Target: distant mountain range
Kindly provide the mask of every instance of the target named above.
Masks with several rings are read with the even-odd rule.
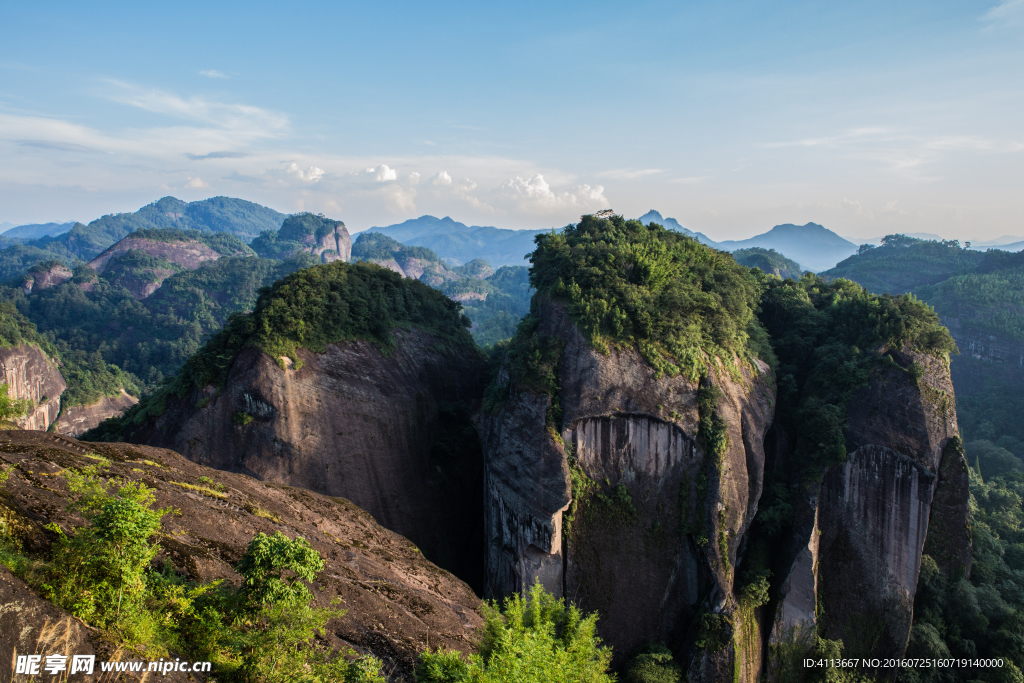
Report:
[[[15,226],[9,223],[0,224],[0,234],[8,238],[37,239],[42,237],[59,235],[70,231],[77,223],[71,220],[71,222],[59,223],[30,224]]]
[[[652,210],[640,217],[640,221],[646,224],[653,221],[667,227],[692,236],[708,246],[731,252],[751,248],[772,249],[788,258],[796,261],[805,269],[816,271],[828,269],[857,252],[857,245],[816,223],[808,223],[802,226],[791,224],[777,225],[767,232],[744,240],[729,240],[718,242],[712,240],[702,233],[697,233],[683,227],[674,218],[665,218],[658,212]]]
[[[535,249],[534,236],[548,231],[540,230],[520,230],[502,229],[491,226],[468,226],[449,217],[439,218],[425,215],[399,224],[382,227],[372,227],[366,232],[378,232],[409,246],[420,246],[428,248],[452,265],[461,265],[475,259],[483,259],[493,266],[514,265],[518,266],[527,265],[523,259]]]

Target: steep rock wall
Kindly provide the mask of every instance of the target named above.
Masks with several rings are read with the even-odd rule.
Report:
[[[45,431],[56,420],[60,412],[60,398],[67,386],[54,361],[35,345],[27,343],[5,349],[0,348],[0,370],[3,376],[2,382],[7,383],[9,387],[8,394],[11,398],[28,400],[32,402],[33,407],[27,416],[14,420],[20,429]]]
[[[111,397],[103,397],[98,401],[90,405],[65,407],[56,422],[55,429],[57,433],[76,438],[100,424],[103,420],[120,415],[126,410],[137,403],[138,399],[128,394],[122,389],[119,395]]]
[[[216,251],[207,245],[196,241],[163,241],[137,238],[133,238],[129,236],[104,251],[87,264],[99,273],[103,273],[109,261],[116,256],[132,249],[143,251],[152,256],[160,257],[185,268],[192,270],[198,268],[201,263],[219,259],[221,255]]]
[[[954,395],[947,362],[928,355],[907,351],[887,350],[894,363],[874,369],[867,386],[858,391],[848,404],[846,432],[847,461],[828,469],[820,486],[805,488],[797,502],[797,520],[789,542],[789,564],[781,580],[771,639],[776,644],[799,636],[799,631],[817,628],[823,637],[843,640],[845,656],[898,657],[906,650],[922,553],[928,548],[946,572],[962,576],[969,572],[971,542],[968,511],[967,469],[957,432]],[[917,380],[910,371],[913,363],[922,374]]]
[[[536,579],[587,609],[600,611],[599,634],[615,648],[619,661],[642,642],[682,640],[699,610],[732,612],[733,567],[742,536],[754,515],[762,481],[764,434],[771,420],[774,386],[766,367],[744,368],[740,379],[720,368],[709,379],[720,391],[716,409],[728,425],[729,447],[717,468],[697,444],[699,385],[684,378],[655,377],[655,371],[632,349],[612,350],[607,356],[594,351],[558,303],[542,302],[538,333],[555,336],[565,344],[559,369],[562,420],[554,432],[545,427],[552,397],[519,390],[503,370],[497,381],[504,391],[505,404],[486,420],[487,531],[488,535],[487,590],[492,596],[523,590]],[[713,674],[721,668],[714,661],[704,667]]]
[[[413,540],[430,559],[466,578],[479,590],[482,577],[481,483],[483,479],[479,439],[469,420],[470,409],[478,399],[484,369],[480,357],[452,350],[441,340],[417,330],[395,330],[400,343],[392,356],[383,356],[373,344],[363,341],[330,345],[323,355],[299,349],[302,367],[296,370],[286,358],[279,363],[254,348],[245,349],[235,360],[222,392],[209,387],[179,401],[169,400],[164,414],[130,434],[130,441],[172,448],[198,463],[350,499],[375,517],[381,524]]]

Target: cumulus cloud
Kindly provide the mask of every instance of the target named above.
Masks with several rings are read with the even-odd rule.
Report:
[[[548,214],[568,210],[586,212],[608,208],[610,202],[604,195],[604,187],[599,185],[592,186],[587,184],[579,185],[568,190],[555,192],[541,174],[536,174],[530,180],[518,176],[504,182],[499,188],[499,193],[509,200],[520,210],[533,213]]]
[[[321,180],[325,174],[324,170],[315,166],[311,166],[306,170],[301,169],[297,163],[293,162],[286,167],[287,172],[295,175],[300,179],[309,183],[315,183]]]
[[[433,177],[432,182],[435,185],[452,185],[452,179],[450,175],[445,171],[441,171]]]
[[[207,188],[210,186],[200,178],[196,177],[189,177],[187,181],[183,187],[191,189]]]
[[[229,78],[228,75],[220,71],[210,69],[212,70],[200,70],[199,74],[210,78],[223,79]]]
[[[412,184],[418,184],[421,176],[419,172],[412,171],[409,175],[409,182]]]

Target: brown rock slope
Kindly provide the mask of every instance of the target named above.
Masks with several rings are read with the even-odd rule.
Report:
[[[54,360],[50,358],[36,344],[24,343],[10,348],[0,348],[0,371],[2,371],[2,382],[8,385],[8,396],[17,399],[26,399],[32,402],[32,407],[28,415],[15,421],[20,428],[41,430],[45,431],[59,416],[61,403],[60,398],[67,386]]]
[[[553,336],[565,345],[559,369],[562,432],[558,435],[544,427],[552,398],[505,384],[505,404],[487,420],[487,589],[492,596],[521,590],[538,578],[554,593],[571,598],[587,610],[600,611],[599,634],[614,647],[619,662],[636,647],[650,641],[672,642],[677,633],[686,634],[700,610],[731,611],[737,549],[754,515],[761,488],[764,462],[763,439],[773,414],[774,384],[766,366],[744,367],[736,378],[720,367],[708,380],[718,391],[715,409],[728,425],[729,446],[718,467],[697,442],[699,385],[682,377],[655,379],[655,371],[632,349],[613,351],[607,356],[593,350],[559,304],[543,302],[538,333]]]
[[[279,363],[257,349],[247,348],[235,359],[222,392],[208,387],[181,400],[169,399],[164,414],[126,435],[130,441],[175,449],[194,461],[217,468],[247,473],[259,478],[347,498],[372,514],[379,523],[413,540],[431,560],[465,578],[479,590],[482,582],[482,463],[479,440],[469,418],[469,408],[477,402],[485,372],[479,355],[454,351],[439,338],[415,329],[395,332],[399,342],[394,355],[384,356],[373,344],[363,341],[328,345],[326,354],[299,349],[302,366],[298,371],[285,358]]]
[[[66,529],[81,524],[83,520],[65,511],[67,489],[59,473],[63,468],[105,464],[104,475],[143,483],[154,489],[158,507],[174,506],[182,514],[166,515],[158,539],[164,550],[156,561],[166,558],[193,579],[239,581],[233,565],[240,560],[256,532],[283,532],[289,537],[304,536],[328,564],[313,586],[318,604],[327,607],[336,596],[348,614],[328,625],[330,639],[335,646],[346,646],[381,657],[393,680],[410,680],[418,651],[439,647],[468,651],[481,620],[477,610],[479,601],[467,584],[427,561],[409,540],[378,525],[368,513],[346,500],[197,465],[170,450],[126,444],[91,444],[60,436],[35,432],[8,431],[0,434],[0,462],[16,466],[0,491],[0,512],[30,550],[45,553],[53,536],[42,527],[53,522]],[[36,627],[64,619],[63,614],[32,596],[18,580],[0,576],[0,590],[32,609],[15,616],[16,625]],[[20,643],[20,631],[0,628],[0,656],[5,660],[13,647],[43,647],[37,643]],[[93,642],[80,625],[71,624],[71,636]],[[13,622],[5,609],[0,626]]]

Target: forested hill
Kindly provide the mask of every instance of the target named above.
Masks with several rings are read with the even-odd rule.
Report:
[[[4,242],[10,245],[0,251],[0,281],[14,277],[36,263],[56,258],[70,265],[78,261],[88,261],[130,233],[143,229],[164,229],[195,230],[208,233],[228,233],[247,243],[264,231],[279,229],[287,215],[246,200],[224,197],[216,197],[189,203],[170,197],[166,197],[131,213],[108,214],[85,225],[79,223],[60,235],[49,235],[34,239],[9,239]]]

